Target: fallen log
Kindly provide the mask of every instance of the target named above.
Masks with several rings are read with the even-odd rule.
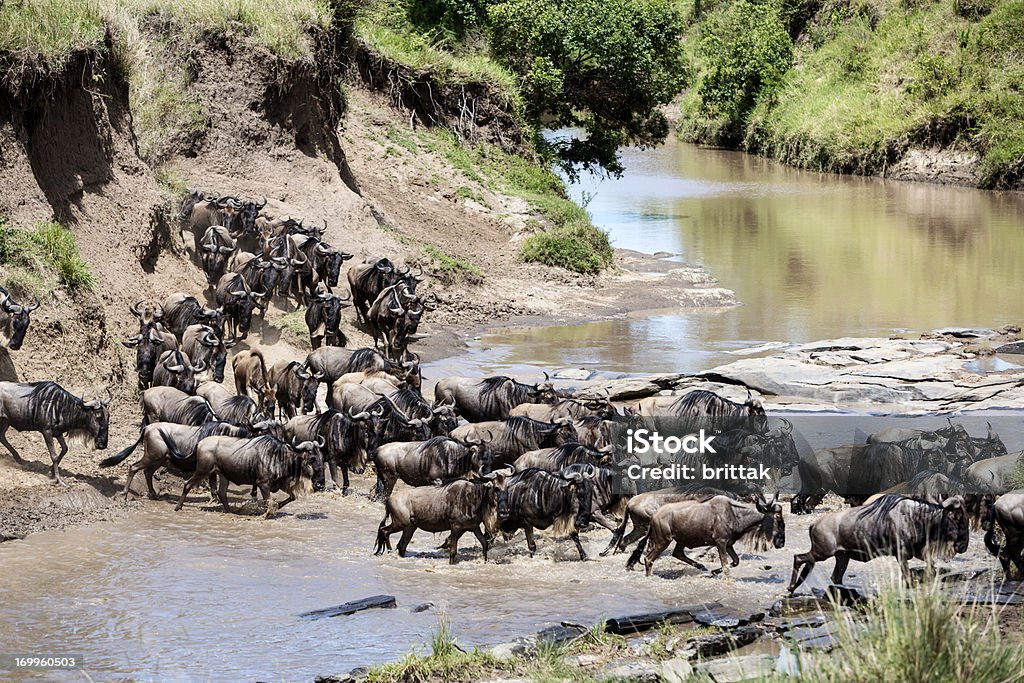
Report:
[[[721,607],[720,603],[715,602],[701,605],[686,606],[671,610],[618,617],[607,620],[605,624],[605,631],[617,635],[625,635],[649,630],[665,622],[676,624],[694,622],[694,613],[704,612],[710,609]]]
[[[303,613],[299,615],[302,619],[314,620],[352,614],[369,609],[384,609],[396,607],[396,600],[394,596],[384,595],[377,595],[327,608]]]

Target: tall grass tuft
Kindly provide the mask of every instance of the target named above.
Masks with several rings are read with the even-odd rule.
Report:
[[[7,284],[20,293],[37,297],[47,293],[57,286],[63,286],[72,291],[90,291],[96,286],[96,279],[81,256],[72,233],[57,223],[43,221],[35,224],[32,230],[21,230],[10,227],[0,220],[0,259]]]

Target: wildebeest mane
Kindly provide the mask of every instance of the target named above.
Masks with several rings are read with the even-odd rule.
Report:
[[[522,384],[507,376],[495,376],[483,379],[480,383],[481,387],[479,398],[481,411],[486,415],[506,415],[511,408],[522,403],[528,402],[536,393],[534,388],[526,384]]]
[[[255,401],[247,395],[238,395],[232,396],[225,400],[223,409],[224,415],[222,419],[231,422],[240,424],[247,423],[249,419],[258,411]]]
[[[385,369],[382,362],[383,358],[375,349],[367,348],[362,348],[356,350],[351,356],[344,367],[342,374],[346,374],[354,372],[367,371],[381,369]]]
[[[516,512],[531,504],[534,510],[553,512],[551,520],[531,519],[531,525],[541,529],[552,528],[555,535],[563,536],[573,531],[574,499],[579,497],[564,487],[565,479],[559,475],[537,468],[529,468],[515,474],[508,482],[509,507],[511,515],[507,523],[502,523],[502,527],[517,528]]]

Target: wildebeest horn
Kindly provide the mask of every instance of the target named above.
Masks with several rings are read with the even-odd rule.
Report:
[[[319,242],[315,248],[315,252],[322,254],[329,254],[332,250],[330,246],[323,242]]]
[[[569,424],[572,420],[572,418],[567,416],[568,417],[557,418],[553,420],[553,424],[560,425],[564,425]]]
[[[543,374],[545,382],[550,382],[550,377],[548,373],[547,372],[543,372]]]
[[[371,416],[376,417],[381,417],[384,413],[384,406],[378,406],[377,408],[370,412]]]
[[[207,368],[205,361],[200,360],[193,364],[193,370],[196,372],[202,372]]]
[[[389,306],[388,310],[393,313],[397,315],[402,315],[404,312],[400,305],[396,307],[394,306]]]
[[[363,411],[359,413],[353,414],[350,408],[348,413],[351,420],[360,421],[368,419],[370,417],[370,413],[367,411]]]
[[[264,200],[255,207],[259,210],[263,209],[266,205],[267,204],[267,200],[265,197],[261,198]]]
[[[164,342],[164,338],[162,334],[156,328],[151,328],[149,332],[149,337],[151,342],[155,344],[161,344]]]
[[[178,373],[184,370],[184,365],[180,364],[176,365],[168,365],[165,360],[164,366],[167,371],[174,373]]]
[[[784,418],[780,418],[780,421],[784,424],[783,432],[787,434],[791,434],[793,430],[793,424],[788,420]]]
[[[295,372],[297,377],[301,379],[308,379],[312,377],[309,372],[300,367],[297,367]]]
[[[323,436],[320,436],[316,441],[317,447],[321,449],[323,448],[326,442]]]
[[[103,406],[107,406],[113,400],[113,395],[112,391],[109,386],[105,387],[105,391],[107,395],[107,399],[104,401],[102,400],[100,401]]]
[[[584,469],[584,477],[592,479],[598,476],[599,472],[598,468],[591,463],[587,463]]]
[[[343,296],[338,297],[339,301],[343,302],[352,300],[352,295],[350,291]]]
[[[248,293],[244,290],[232,290],[234,291],[229,291],[229,294],[236,297],[242,297],[246,295]]]
[[[250,294],[255,298],[262,298],[266,296],[266,292],[255,292],[255,291]]]
[[[221,253],[230,253],[234,251],[234,247],[232,246],[222,246],[217,249]]]
[[[323,379],[326,375],[326,373],[322,371],[313,374],[313,377],[318,380],[318,381]]]
[[[30,312],[38,309],[40,305],[40,301],[37,298],[33,304],[23,307],[24,312]]]
[[[133,305],[130,305],[129,308],[130,312],[137,317],[141,317],[141,312],[139,309],[143,302],[144,301],[140,300]]]
[[[562,477],[570,481],[578,482],[582,481],[584,477],[583,473],[576,471],[568,472],[562,471]]]
[[[213,332],[208,330],[201,338],[200,336],[200,342],[205,346],[211,347],[215,347],[219,345],[220,341]]]
[[[142,336],[141,334],[134,337],[128,339],[121,342],[125,347],[132,348],[136,347],[142,340]]]
[[[291,258],[291,264],[295,266],[300,266],[308,262],[308,260],[304,253],[299,250],[298,254],[301,258]]]

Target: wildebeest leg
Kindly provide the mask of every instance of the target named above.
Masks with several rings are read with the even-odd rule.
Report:
[[[646,535],[649,529],[647,525],[639,524],[634,519],[634,525],[633,530],[620,541],[615,551],[616,553],[624,551],[630,544],[642,538]]]
[[[792,593],[805,581],[815,565],[816,561],[811,551],[795,555],[794,559],[792,576],[788,591]]]
[[[179,501],[175,508],[175,511],[179,511],[183,506],[186,496],[191,489],[203,479],[203,475],[197,471],[183,486],[182,492],[180,496]]]
[[[327,463],[332,481],[336,487],[339,485],[338,478],[338,465],[333,459],[329,459]]]
[[[405,557],[406,555],[407,548],[416,530],[416,526],[410,526],[402,530],[402,535],[397,545],[397,550],[400,557]]]
[[[528,525],[524,527],[524,531],[527,541],[529,552],[531,557],[533,557],[536,551],[536,541],[534,535],[534,531],[532,526]]]
[[[472,531],[481,545],[482,549],[482,555],[485,563],[487,560],[487,556],[490,544],[486,536],[481,528],[478,526],[472,529]]]
[[[42,432],[43,437],[52,462],[51,481],[57,484],[67,486],[60,476],[59,469],[59,464],[66,450],[62,450],[59,456],[57,455],[54,448],[53,437],[49,432]]]
[[[833,584],[841,585],[849,563],[849,556],[841,552],[835,555],[835,566],[831,578]]]
[[[208,478],[207,483],[209,491],[210,501],[211,503],[216,504],[219,498],[216,493],[218,486],[216,473],[211,473]]]
[[[739,558],[733,546],[729,544],[726,548],[729,555],[732,567],[735,567],[739,565]]]
[[[614,551],[618,552],[620,543],[622,540],[627,526],[629,522],[629,514],[624,514],[620,524],[613,530],[613,533],[608,545],[599,555],[603,557],[606,556]]]
[[[581,562],[582,561],[587,559],[587,556],[582,546],[578,531],[573,531],[570,535],[570,537],[574,542],[578,551]]]
[[[6,433],[9,426],[8,422],[5,420],[0,420],[0,441],[7,449],[18,464],[24,464],[24,461],[20,455],[10,442],[6,439]]]
[[[220,477],[219,486],[213,481],[210,482],[211,498],[216,490],[217,498],[220,502],[225,512],[231,512],[228,504],[227,491],[229,483],[226,477]]]
[[[610,530],[615,531],[618,525],[615,521],[606,516],[602,511],[594,511],[592,514],[592,520]]]
[[[449,564],[452,565],[456,564],[457,560],[458,546],[458,542],[461,536],[465,533],[465,529],[453,529],[450,535],[449,554]]]
[[[702,571],[706,571],[706,566],[699,562],[687,556],[685,552],[685,549],[681,543],[677,542],[676,546],[672,554],[674,557]]]
[[[291,502],[295,501],[296,497],[293,492],[289,492],[287,498],[277,504],[277,509],[279,510]]]
[[[343,483],[342,488],[342,495],[347,496],[350,488],[349,469],[347,464],[342,464],[341,468],[342,470]]]
[[[130,492],[130,488],[134,477],[140,469],[143,469],[142,460],[130,464],[123,492],[124,499],[127,500]],[[147,482],[149,486],[150,494],[150,498],[155,498],[155,493],[152,486],[150,472],[147,468],[146,472]]]
[[[721,567],[720,571],[724,576],[729,577],[729,565],[726,560],[729,554],[726,545],[720,542],[717,546]]]
[[[654,561],[661,555],[671,542],[671,539],[664,541],[659,540],[654,543],[649,536],[645,538],[648,546],[644,556],[645,572],[647,576],[651,575]]]

